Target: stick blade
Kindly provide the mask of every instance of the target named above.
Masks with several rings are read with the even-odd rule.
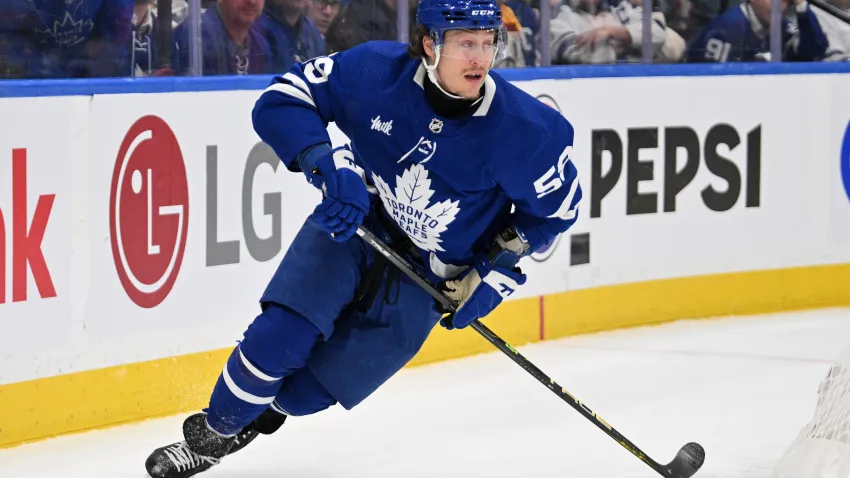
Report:
[[[683,446],[672,461],[667,466],[671,478],[689,478],[697,472],[703,464],[705,459],[705,451],[703,447],[697,443],[692,442]]]

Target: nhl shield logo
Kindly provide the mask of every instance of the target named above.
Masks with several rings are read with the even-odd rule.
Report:
[[[433,133],[438,134],[442,131],[443,126],[443,122],[437,118],[433,118],[430,123],[429,128]]]

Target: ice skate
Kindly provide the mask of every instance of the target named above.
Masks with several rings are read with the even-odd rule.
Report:
[[[241,440],[237,436],[227,437],[218,434],[206,425],[206,413],[198,413],[189,417],[184,421],[183,430],[185,440],[155,450],[148,458],[145,464],[148,473],[151,478],[188,478],[204,471],[220,463],[221,459],[229,453],[238,439],[241,444],[240,449],[256,437],[257,432],[249,430]]]
[[[155,450],[146,461],[146,468],[151,478],[186,478],[205,471],[219,463],[222,458],[215,458],[219,454],[204,455],[194,451],[184,440]],[[286,416],[271,409],[267,410],[235,436],[223,456],[231,455],[243,449],[260,434],[272,434],[284,423]],[[199,437],[205,433],[214,434],[206,425],[206,416],[203,412],[188,417],[184,423],[184,435]],[[223,441],[229,440],[225,437],[214,435]],[[226,444],[222,443],[217,449],[223,448]],[[205,441],[203,437],[198,441]],[[197,450],[201,453],[209,452]],[[194,439],[190,440],[194,445]]]

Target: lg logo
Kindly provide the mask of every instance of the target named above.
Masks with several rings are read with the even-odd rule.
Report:
[[[175,283],[182,261],[187,239],[189,209],[187,175],[181,151],[174,133],[160,117],[146,115],[131,126],[120,147],[113,173],[110,197],[110,232],[113,257],[119,278],[130,299],[139,306],[147,308],[155,307],[165,299]]]

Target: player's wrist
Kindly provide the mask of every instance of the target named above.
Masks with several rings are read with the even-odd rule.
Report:
[[[513,225],[498,233],[491,248],[488,252],[487,257],[491,269],[497,267],[510,270],[515,266],[523,256],[527,254],[530,249],[530,245],[522,231]]]
[[[327,143],[320,143],[306,148],[300,153],[296,159],[296,162],[302,171],[307,172],[314,170],[318,165],[321,159],[331,156],[331,146]]]
[[[326,143],[319,143],[319,144],[311,146],[302,151],[296,159],[297,165],[305,175],[308,182],[316,187],[321,189],[322,180],[321,177],[328,174],[328,165],[333,165],[330,145]]]

